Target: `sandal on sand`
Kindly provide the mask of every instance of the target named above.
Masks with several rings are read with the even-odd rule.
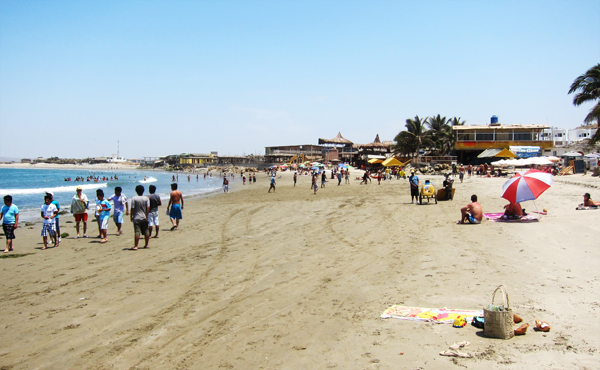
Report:
[[[525,335],[527,330],[529,326],[529,324],[527,323],[525,323],[518,328],[514,330],[514,334],[517,335]]]
[[[457,350],[466,346],[469,346],[470,344],[471,343],[467,341],[463,341],[461,342],[455,343],[451,346],[449,348],[453,350]]]
[[[537,320],[536,318],[536,328],[540,331],[544,332],[548,332],[551,328],[550,324],[546,323],[548,322]]]
[[[516,314],[515,315],[514,313],[513,318],[514,323],[519,323],[523,321],[521,317]]]

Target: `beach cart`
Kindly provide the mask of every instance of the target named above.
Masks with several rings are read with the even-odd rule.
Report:
[[[427,199],[427,203],[429,203],[430,199],[432,199],[436,202],[434,203],[437,204],[437,197],[435,189],[429,180],[425,180],[425,184],[422,187],[419,196],[419,204],[423,204],[423,199],[425,198]]]

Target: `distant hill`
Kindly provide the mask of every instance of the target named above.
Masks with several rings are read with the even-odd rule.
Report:
[[[21,160],[21,158],[13,157],[0,157],[0,162],[20,162]]]

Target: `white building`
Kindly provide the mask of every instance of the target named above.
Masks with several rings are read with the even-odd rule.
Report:
[[[553,148],[549,149],[544,149],[542,155],[548,155],[559,156],[572,150],[578,148],[584,144],[584,140],[590,139],[594,135],[597,130],[596,125],[585,125],[587,126],[582,126],[572,129],[566,129],[555,127],[545,129],[541,135],[543,141],[544,140],[553,141]]]

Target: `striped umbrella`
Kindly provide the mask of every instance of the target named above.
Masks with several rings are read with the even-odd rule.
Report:
[[[503,185],[503,191],[501,197],[506,199],[513,203],[518,203],[529,200],[534,200],[552,185],[552,175],[548,173],[532,169],[527,171],[517,173]]]

